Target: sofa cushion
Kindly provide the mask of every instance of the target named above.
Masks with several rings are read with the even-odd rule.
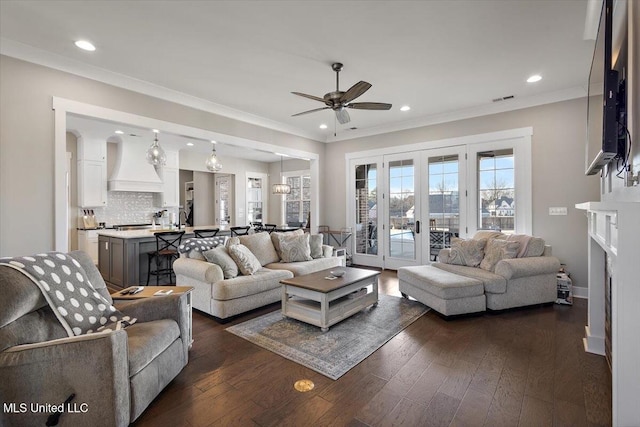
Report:
[[[442,299],[453,299],[477,296],[484,294],[483,283],[478,280],[455,274],[436,268],[430,265],[403,267],[398,269],[398,279],[406,282]]]
[[[478,230],[474,235],[472,238],[475,239],[487,239],[487,240],[495,238],[500,239],[506,239],[507,237],[508,236],[498,231],[492,230]]]
[[[180,330],[178,325],[174,320],[166,319],[133,324],[125,329],[127,333],[129,375],[131,377],[138,373],[148,365],[180,336]]]
[[[520,244],[520,242],[497,239],[490,239],[487,243],[484,256],[480,265],[481,269],[489,271],[495,271],[495,266],[501,259],[511,259],[516,257]]]
[[[279,253],[281,261],[286,263],[293,262],[307,261],[312,260],[309,242],[309,234],[303,234],[301,235],[289,235],[281,236],[279,239],[280,252]]]
[[[313,234],[309,236],[310,256],[314,259],[323,257],[323,234]]]
[[[274,270],[262,268],[251,276],[239,276],[235,278],[220,281],[212,285],[212,298],[216,300],[228,300],[245,297],[261,293],[281,287],[280,281],[286,279],[292,278],[293,274],[289,271],[279,270]]]
[[[456,274],[481,281],[484,285],[485,292],[496,293],[506,293],[507,280],[503,277],[492,272],[475,267],[471,267],[439,263],[433,263],[432,265],[437,268]]]
[[[252,275],[263,267],[260,262],[252,252],[245,246],[241,244],[230,246],[228,250],[231,257],[236,263],[240,272],[244,275]]]
[[[237,264],[234,260],[229,254],[227,248],[223,246],[220,246],[213,249],[204,252],[204,256],[208,262],[216,264],[222,269],[223,273],[225,279],[235,278],[239,273]]]
[[[479,266],[484,256],[484,248],[487,241],[486,239],[467,239],[467,240],[454,237],[451,240],[451,249],[449,253],[448,262],[450,264],[461,265],[473,267]]]
[[[280,252],[281,251],[280,246],[280,239],[284,237],[282,236],[297,235],[301,235],[305,232],[301,229],[300,229],[288,232],[272,232],[270,235],[273,245],[281,260],[282,258]]]
[[[260,232],[252,234],[240,236],[238,238],[240,243],[247,247],[255,256],[259,261],[262,266],[271,263],[279,261],[279,256],[274,247],[268,232]]]
[[[343,259],[336,257],[329,257],[327,258],[320,258],[308,261],[289,263],[283,263],[283,262],[268,264],[264,267],[275,270],[286,270],[292,272],[296,276],[307,274],[326,269],[340,266]]]

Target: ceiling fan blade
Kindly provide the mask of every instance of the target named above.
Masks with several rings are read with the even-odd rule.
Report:
[[[392,108],[392,104],[385,103],[371,102],[360,102],[358,103],[353,103],[346,105],[346,107],[355,109],[376,110],[388,110]]]
[[[339,123],[344,124],[348,123],[350,121],[350,117],[346,109],[336,109],[335,111],[337,119],[338,119]]]
[[[358,97],[364,93],[373,86],[369,82],[361,81],[355,84],[342,95],[339,101],[343,104],[347,103]]]
[[[310,113],[327,109],[330,109],[330,107],[321,107],[323,108],[319,108],[306,111],[291,115],[293,116],[291,117],[298,116]]]
[[[291,93],[296,95],[314,100],[319,101],[324,103],[326,101],[322,98],[311,95],[298,92],[291,92]]]

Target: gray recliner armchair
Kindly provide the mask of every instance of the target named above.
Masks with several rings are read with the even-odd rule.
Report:
[[[63,405],[58,426],[125,426],[134,421],[188,362],[188,322],[189,316],[186,294],[118,302],[114,304],[118,310],[138,320],[124,330],[69,337],[35,284],[21,273],[7,266],[0,266],[0,397],[4,406],[0,416],[0,426],[44,425],[55,410],[74,394],[69,405]],[[69,254],[80,263],[96,290],[109,301],[113,301],[99,272],[87,254],[77,251]]]

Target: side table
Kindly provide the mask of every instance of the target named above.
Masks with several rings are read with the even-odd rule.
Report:
[[[112,300],[133,300],[145,298],[163,298],[163,296],[153,296],[156,292],[161,290],[164,291],[170,290],[174,291],[169,295],[179,295],[185,293],[187,294],[187,304],[189,313],[188,320],[188,334],[189,348],[191,348],[193,343],[192,330],[192,292],[194,288],[189,286],[145,286],[143,291],[133,295],[126,294],[121,296],[120,291],[111,294]]]

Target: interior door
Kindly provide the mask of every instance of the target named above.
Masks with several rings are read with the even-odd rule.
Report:
[[[386,189],[384,202],[384,268],[396,269],[403,266],[419,265],[422,261],[422,250],[421,235],[422,231],[420,198],[421,194],[421,183],[420,152],[384,156],[384,164],[386,168]]]
[[[461,146],[441,149],[427,150],[422,153],[424,196],[422,201],[425,223],[422,240],[423,250],[423,263],[436,260],[440,249],[451,247],[451,239],[455,237],[466,236],[466,222],[467,194],[465,185],[466,179],[466,159],[465,148]]]

